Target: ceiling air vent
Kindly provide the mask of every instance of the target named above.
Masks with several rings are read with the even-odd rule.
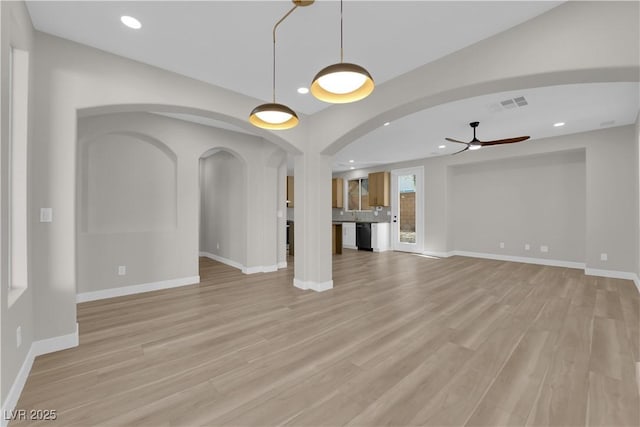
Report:
[[[489,111],[494,112],[500,112],[506,110],[514,109],[528,105],[527,100],[522,96],[506,100],[488,105]]]

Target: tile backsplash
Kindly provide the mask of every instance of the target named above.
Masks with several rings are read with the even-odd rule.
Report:
[[[382,207],[381,211],[348,211],[343,209],[332,209],[332,221],[350,221],[377,222],[390,222],[391,219],[389,207]],[[287,208],[287,220],[292,221],[294,220],[294,208]],[[339,213],[343,212],[342,215]],[[377,212],[377,215],[374,213]]]
[[[382,207],[382,209],[378,211],[349,211],[342,209],[332,209],[332,217],[333,221],[347,221],[378,222],[390,222],[391,219],[389,207]]]

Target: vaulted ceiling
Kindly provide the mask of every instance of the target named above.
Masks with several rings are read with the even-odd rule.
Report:
[[[28,9],[36,29],[197,79],[266,101],[271,97],[272,26],[292,5],[289,0],[268,1],[116,1],[92,2],[27,1]],[[335,156],[334,170],[343,170],[352,166],[347,160],[356,160],[356,167],[450,153],[456,149],[449,143],[439,149],[445,136],[463,140],[472,139],[468,121],[480,121],[479,136],[489,139],[526,134],[538,138],[632,123],[638,110],[638,84],[617,83],[543,88],[491,95],[459,101],[420,112],[383,126],[349,145]],[[344,36],[345,60],[365,66],[379,84],[549,11],[562,2],[520,1],[352,1],[344,1]],[[298,87],[308,87],[316,71],[339,60],[340,26],[339,1],[321,0],[309,7],[299,8],[280,26],[277,35],[277,99],[299,112],[311,115],[329,105],[297,92]],[[142,29],[132,30],[119,22],[122,15],[134,16],[142,22]],[[500,102],[524,95],[529,105],[511,109],[502,106]],[[231,127],[214,121],[182,115],[181,119],[198,121],[213,126]],[[565,127],[553,128],[553,122],[566,122]]]

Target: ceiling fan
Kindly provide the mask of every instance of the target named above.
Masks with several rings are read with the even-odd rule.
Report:
[[[453,154],[458,154],[467,150],[476,150],[486,146],[506,144],[519,142],[524,141],[530,138],[530,136],[523,136],[519,137],[496,140],[490,141],[481,141],[476,138],[476,129],[480,122],[471,122],[470,125],[473,129],[473,138],[470,142],[466,142],[460,141],[450,138],[445,138],[447,141],[464,144],[467,146],[465,148]]]

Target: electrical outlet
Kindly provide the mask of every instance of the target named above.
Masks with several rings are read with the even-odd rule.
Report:
[[[46,223],[47,222],[52,222],[52,208],[41,208],[40,211],[40,222]]]
[[[18,326],[16,330],[16,340],[17,348],[21,347],[22,341],[21,326]]]
[[[118,266],[118,275],[120,276],[122,276],[126,275],[126,266],[120,265],[122,266]]]
[[[500,242],[499,245],[500,248],[505,248],[505,244],[504,242]]]
[[[541,245],[540,248],[540,252],[545,253],[549,252],[548,251],[548,246],[544,245]]]
[[[220,245],[218,242],[216,245],[217,250],[218,249],[220,249]]]
[[[530,249],[530,243],[529,245],[528,243],[524,245],[524,249],[527,251],[531,250]]]
[[[608,254],[606,253],[601,253],[600,256],[600,260],[603,261],[608,261]]]
[[[341,217],[343,214],[344,216],[344,212],[342,209],[340,212]]]

